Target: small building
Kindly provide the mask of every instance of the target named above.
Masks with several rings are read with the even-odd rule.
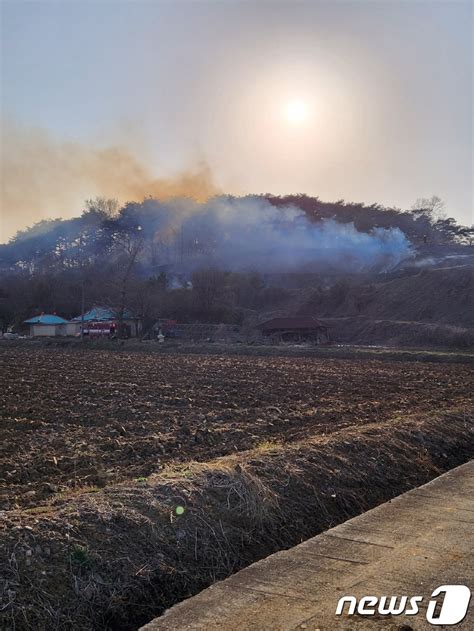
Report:
[[[312,316],[296,316],[292,317],[287,317],[275,318],[264,322],[257,326],[263,337],[274,343],[285,342],[311,342],[315,344],[324,344],[330,341],[328,327]]]
[[[32,337],[52,337],[69,335],[68,328],[71,323],[67,320],[54,314],[42,314],[24,321],[24,323],[28,328],[28,334]]]
[[[80,334],[82,321],[84,321],[84,334],[93,337],[115,337],[118,333],[120,326],[120,319],[117,311],[107,307],[99,306],[94,306],[82,316],[76,316],[72,321],[77,328],[77,332]],[[125,310],[121,321],[124,329],[123,334],[124,337],[137,337],[141,334],[142,328],[142,323],[140,318],[134,316],[129,310]]]

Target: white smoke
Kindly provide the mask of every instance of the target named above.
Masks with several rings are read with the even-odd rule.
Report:
[[[388,229],[376,228],[369,233],[357,231],[353,223],[341,223],[332,218],[312,224],[300,209],[292,206],[279,209],[262,197],[249,196],[241,198],[217,197],[201,204],[187,200],[177,200],[164,204],[150,199],[141,206],[149,209],[142,218],[142,222],[152,219],[150,230],[159,237],[172,231],[184,245],[184,263],[195,267],[199,265],[216,265],[233,270],[255,269],[275,272],[317,268],[329,266],[350,271],[366,271],[370,270],[387,271],[412,255],[411,245],[402,231],[397,228]]]

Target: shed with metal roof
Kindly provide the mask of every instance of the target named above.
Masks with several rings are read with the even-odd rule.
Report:
[[[68,335],[68,329],[69,321],[55,314],[41,314],[24,321],[24,325],[28,326],[28,332],[31,337],[49,337],[64,336]]]
[[[328,343],[330,341],[328,327],[316,318],[311,316],[292,316],[275,318],[265,321],[257,326],[263,336],[273,342],[312,342],[318,344]]]

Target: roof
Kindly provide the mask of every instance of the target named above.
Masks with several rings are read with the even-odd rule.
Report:
[[[95,306],[84,314],[84,321],[88,322],[93,321],[104,321],[113,320],[117,319],[118,315],[116,311],[110,308],[99,306]],[[123,315],[124,319],[136,319],[130,311],[126,310]],[[73,321],[82,321],[82,316],[80,315],[73,318]]]
[[[27,324],[52,325],[67,324],[68,320],[53,314],[41,314],[41,315],[33,317],[23,322]]]
[[[258,326],[264,331],[268,331],[284,329],[299,330],[312,330],[320,328],[328,328],[324,324],[312,316],[307,317],[305,316],[300,317],[296,316],[294,317],[288,317],[276,318],[263,322]]]

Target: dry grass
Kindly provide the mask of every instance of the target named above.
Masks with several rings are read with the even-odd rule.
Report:
[[[242,567],[277,550],[288,547],[427,480],[472,456],[473,419],[461,410],[341,430],[330,435],[270,449],[257,449],[205,463],[191,463],[135,482],[107,487],[94,493],[75,493],[55,500],[43,511],[10,510],[3,514],[2,588],[3,629],[48,630],[135,629],[165,608]]]

